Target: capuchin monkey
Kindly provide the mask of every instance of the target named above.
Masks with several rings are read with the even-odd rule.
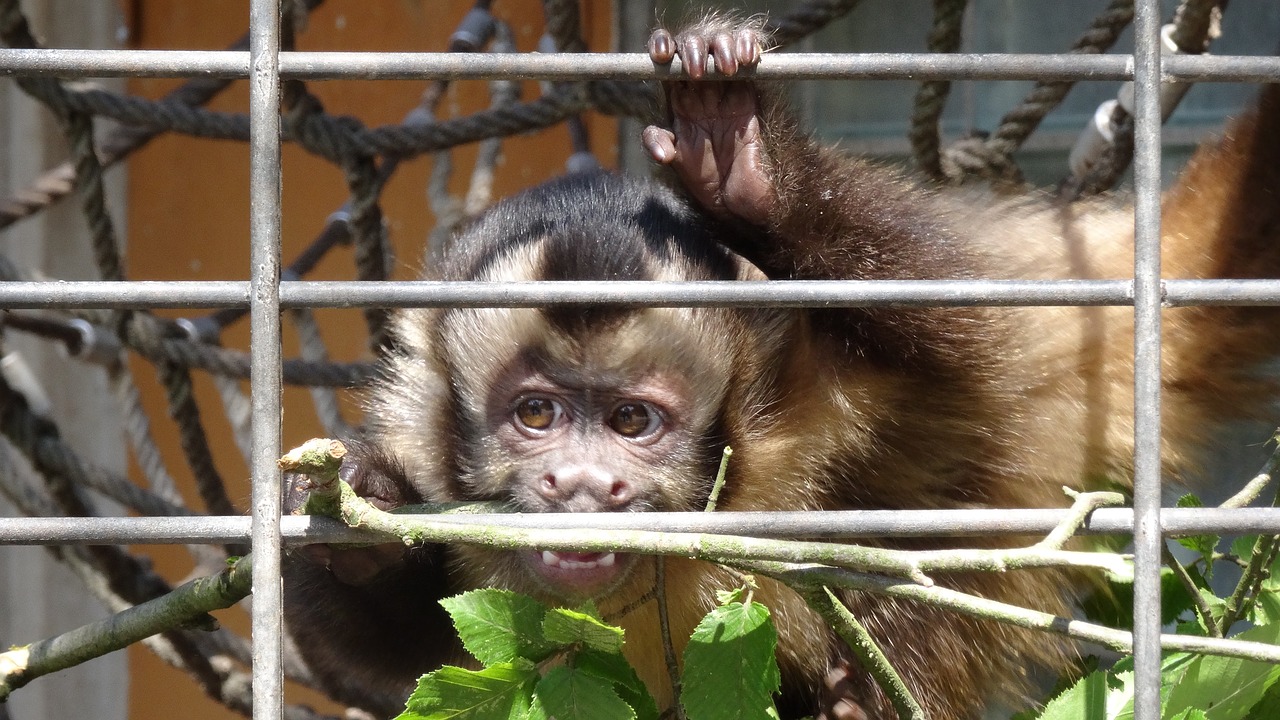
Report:
[[[367,435],[342,471],[355,490],[385,508],[423,502],[500,500],[526,512],[702,511],[725,445],[735,450],[718,507],[732,511],[1062,507],[1064,486],[1085,489],[1128,483],[1132,451],[1132,311],[1131,307],[746,309],[560,305],[536,309],[424,309],[399,313],[397,350],[367,400]],[[675,35],[659,29],[649,42],[652,59],[662,65],[679,55],[692,78],[717,74],[727,80],[664,82],[667,123],[644,131],[643,145],[680,188],[604,173],[560,178],[500,202],[462,232],[432,278],[497,282],[535,280],[1124,279],[1132,275],[1132,209],[1112,200],[1061,205],[1043,199],[928,191],[899,174],[819,145],[798,129],[775,88],[737,77],[757,63],[766,41],[758,22],[711,18]],[[312,670],[339,699],[391,714],[420,676],[444,663],[469,663],[436,599],[474,588],[503,586],[559,605],[591,600],[626,629],[626,653],[663,708],[673,703],[654,600],[655,559],[631,554],[391,546],[357,549],[317,546],[293,552],[286,562],[286,609],[291,632]],[[1163,263],[1165,278],[1280,278],[1280,92],[1270,84],[1257,108],[1199,151],[1163,204]],[[1027,702],[1032,669],[1069,669],[1076,650],[1055,638],[872,594],[844,592],[841,597],[872,634],[932,719],[978,718],[987,704],[1018,707]],[[1270,411],[1274,384],[1256,366],[1280,350],[1280,315],[1268,308],[1200,307],[1164,311],[1163,462],[1171,480],[1196,470],[1200,448],[1224,423]],[[893,707],[846,646],[796,594],[762,578],[755,597],[770,607],[778,628],[783,717],[894,719]],[[945,587],[1071,617],[1081,578],[1051,570],[937,576]],[[664,570],[675,652],[722,591],[741,582],[713,564],[671,557]],[[883,539],[883,546],[922,549],[954,546],[954,539]],[[964,542],[993,548],[1024,541],[991,538]]]

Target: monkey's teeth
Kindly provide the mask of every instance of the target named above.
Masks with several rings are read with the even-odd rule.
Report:
[[[613,567],[617,556],[612,552],[603,554],[589,553],[568,553],[576,557],[568,557],[553,551],[544,550],[541,554],[541,559],[544,565],[569,570],[585,570],[603,567]]]

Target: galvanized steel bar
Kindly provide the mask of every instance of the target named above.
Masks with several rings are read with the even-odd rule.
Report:
[[[281,257],[281,137],[279,56],[281,36],[280,0],[250,0],[250,187],[251,215],[250,322],[252,442],[251,455],[252,499],[253,598],[251,624],[254,720],[280,720],[283,716],[283,685],[281,544],[280,525],[282,485],[279,467],[282,384],[280,299],[279,292]]]
[[[897,537],[980,537],[994,535],[1043,536],[1053,529],[1069,512],[1061,509],[1021,509],[1014,513],[1003,509],[966,509],[958,510],[887,510],[804,512],[713,512],[618,514],[565,513],[429,515],[435,521],[530,529],[595,530],[636,530],[838,540]],[[251,539],[251,518],[238,516],[188,517],[28,517],[0,518],[0,545],[240,543]],[[1162,525],[1167,534],[1280,534],[1280,507],[1227,509],[1209,508],[1170,508],[1162,511]],[[281,519],[282,537],[287,545],[367,542],[373,536],[326,517],[286,516]],[[1133,510],[1126,508],[1106,508],[1093,511],[1081,534],[1132,534]]]
[[[285,283],[282,292],[285,307],[352,307],[376,304],[391,307],[539,307],[558,304],[606,303],[674,307],[732,306],[737,307],[859,307],[892,305],[997,306],[1131,305],[1132,299],[1130,280],[1094,281],[767,281],[753,282],[721,281],[664,283],[637,281],[577,281],[488,283],[482,282],[368,282],[357,288],[350,282]],[[1280,302],[1280,280],[1273,287]]]
[[[905,280],[901,281],[766,281],[745,283],[732,281],[686,282],[595,281],[489,283],[406,281],[376,282],[344,281],[282,281],[281,304],[282,308],[427,307],[529,307],[600,302],[668,306],[858,307],[879,305],[996,306],[1127,306],[1133,303],[1131,280]],[[136,282],[60,281],[0,283],[0,309],[149,308],[246,308],[250,295],[249,284],[242,281],[148,281]],[[1280,279],[1243,280],[1163,280],[1163,303],[1171,307],[1198,305],[1280,306]]]
[[[1160,526],[1161,500],[1161,364],[1160,209],[1161,112],[1160,101],[1161,62],[1159,37],[1161,21],[1159,0],[1140,0],[1135,3],[1134,98],[1135,258],[1134,281],[1134,403],[1135,407],[1134,492],[1134,547],[1135,561],[1134,616],[1135,720],[1157,720],[1160,716],[1161,551],[1163,540]]]
[[[567,81],[596,79],[647,80],[681,72],[678,59],[670,68],[655,68],[646,54],[585,54],[491,53],[466,54],[390,52],[289,52],[279,54],[282,77],[314,80],[337,79],[527,79]],[[1103,80],[1132,80],[1132,59],[1127,55],[863,53],[777,53],[764,56],[755,76],[768,79],[866,79]],[[0,49],[0,75],[31,75],[97,77],[203,77],[246,78],[249,73],[249,55],[233,51],[155,50]],[[1280,57],[1187,55],[1169,58],[1164,78],[1200,82],[1263,82],[1280,77]]]

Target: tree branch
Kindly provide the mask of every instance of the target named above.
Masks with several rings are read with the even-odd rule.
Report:
[[[206,614],[210,611],[229,607],[248,595],[251,589],[251,561],[243,557],[218,575],[195,579],[177,588],[163,597],[134,606],[105,619],[47,639],[0,653],[0,702],[6,701],[10,693],[37,678],[90,660],[162,632],[189,625],[216,622]]]

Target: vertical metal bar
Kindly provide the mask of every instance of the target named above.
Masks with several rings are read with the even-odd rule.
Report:
[[[1160,5],[1158,0],[1142,0],[1135,5],[1135,102],[1134,107],[1135,129],[1135,317],[1134,358],[1135,383],[1134,534],[1136,572],[1134,610],[1135,693],[1135,720],[1157,720],[1160,716],[1160,572],[1162,535],[1160,530],[1161,480],[1160,446],[1161,390],[1160,176],[1161,127],[1160,90]]]
[[[253,602],[252,613],[253,717],[257,720],[280,720],[283,715],[281,537],[280,531],[281,483],[276,461],[280,455],[281,327],[279,291],[281,246],[281,164],[279,98],[280,0],[252,0],[250,8],[250,129],[251,263],[250,280],[252,447],[251,461],[252,493]]]

